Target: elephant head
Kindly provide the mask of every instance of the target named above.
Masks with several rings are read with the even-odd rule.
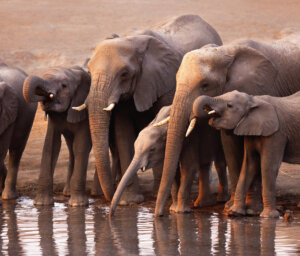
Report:
[[[87,110],[79,112],[71,108],[74,106],[78,106],[84,102],[88,94],[90,86],[90,77],[88,73],[78,66],[70,68],[64,68],[62,67],[52,68],[48,70],[40,76],[28,76],[24,82],[23,91],[24,98],[28,102],[41,102],[42,109],[47,113],[55,112],[62,113],[67,112],[67,121],[71,123],[77,123],[87,118]]]
[[[96,165],[100,182],[105,196],[107,200],[111,200],[114,191],[110,168],[109,157],[109,136],[110,114],[116,104],[120,101],[129,100],[133,100],[136,110],[140,112],[148,110],[159,98],[167,92],[174,89],[176,83],[175,76],[178,67],[182,56],[162,39],[151,35],[136,35],[120,38],[115,36],[110,39],[104,40],[96,47],[94,55],[88,63],[88,68],[92,78],[91,88],[85,104],[88,106],[90,126]]]
[[[6,128],[14,122],[17,116],[18,112],[18,100],[17,96],[13,90],[9,85],[4,82],[0,82],[0,132],[0,136],[6,129]]]
[[[174,179],[179,158],[188,125],[193,103],[196,98],[201,95],[217,96],[229,91],[239,88],[243,91],[253,94],[268,94],[273,90],[272,86],[277,73],[276,69],[270,60],[266,58],[263,54],[248,45],[249,41],[245,43],[237,43],[226,46],[218,46],[211,44],[185,54],[176,76],[176,90],[171,110],[166,146],[164,166],[162,178],[156,203],[156,216],[163,215],[163,209]]]
[[[110,215],[113,215],[114,211],[125,188],[127,184],[134,174],[140,169],[144,171],[148,169],[152,168],[163,162],[165,148],[167,129],[168,125],[162,125],[167,123],[167,119],[169,116],[171,106],[167,106],[162,108],[157,115],[153,121],[145,128],[140,132],[134,144],[135,153],[132,161],[122,178],[113,197],[111,204],[110,211]]]
[[[205,116],[204,112],[207,112],[210,117],[209,124],[213,127],[220,129],[233,130],[234,134],[244,136],[269,136],[276,132],[279,128],[279,121],[274,107],[269,103],[258,97],[248,95],[248,94],[236,91],[233,91],[214,98],[207,96],[201,96],[196,99],[193,106],[193,112],[197,117],[201,117]]]

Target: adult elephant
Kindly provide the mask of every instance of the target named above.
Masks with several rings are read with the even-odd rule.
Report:
[[[27,142],[34,118],[37,106],[37,103],[28,103],[24,100],[22,91],[24,79],[28,76],[25,72],[17,68],[10,67],[1,62],[0,67],[0,180],[1,191],[2,191],[4,181],[5,179],[4,189],[2,193],[2,199],[14,199],[18,197],[18,193],[16,189],[17,175],[21,157]],[[9,150],[8,172],[7,170],[4,161],[4,160]]]
[[[203,95],[216,96],[234,90],[238,90],[249,94],[256,95],[268,94],[275,96],[284,96],[292,94],[300,89],[300,34],[293,34],[279,40],[268,43],[264,43],[251,40],[243,40],[222,46],[209,45],[198,50],[192,51],[185,55],[182,62],[177,75],[177,84],[176,91],[171,111],[166,146],[164,167],[160,186],[156,203],[155,216],[163,215],[163,209],[171,187],[172,182],[174,178],[179,157],[188,124],[193,102],[198,96]],[[243,158],[243,140],[230,133],[221,132],[222,142],[229,171],[231,186],[231,202],[234,197],[235,189],[238,180]],[[254,212],[259,208],[257,201],[250,199],[248,203],[249,207],[249,213]]]
[[[215,30],[197,15],[183,15],[169,20],[148,30],[133,32],[121,37],[114,35],[109,39],[102,41],[96,48],[93,56],[87,65],[92,78],[91,88],[85,104],[77,109],[88,106],[90,126],[96,165],[101,186],[107,200],[111,200],[114,192],[113,182],[111,175],[108,150],[109,146],[109,130],[113,129],[122,172],[126,170],[132,160],[134,149],[133,145],[139,131],[147,125],[155,116],[161,107],[172,103],[176,84],[175,76],[183,56],[187,52],[209,43],[222,44],[221,39]],[[122,201],[133,202],[140,202],[144,199],[138,192],[137,175],[124,192]]]

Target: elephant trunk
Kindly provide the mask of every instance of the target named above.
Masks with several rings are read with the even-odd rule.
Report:
[[[177,89],[173,103],[170,115],[170,119],[168,128],[166,145],[164,165],[163,170],[162,177],[158,193],[156,204],[155,212],[155,216],[159,216],[163,215],[163,209],[170,192],[172,183],[175,177],[176,172],[186,132],[188,125],[193,99],[189,96],[189,92],[183,89]]]
[[[109,90],[110,82],[108,78],[105,74],[100,74],[92,80],[92,82],[89,95],[87,100],[89,112],[89,120],[94,153],[95,157],[95,161],[97,172],[101,187],[104,193],[105,198],[110,201],[112,198],[114,192],[114,188],[113,183],[110,165],[109,154],[109,134],[110,116],[110,112],[103,110],[107,106],[108,96]]]
[[[123,176],[117,188],[112,200],[110,208],[110,216],[112,216],[123,192],[126,187],[127,183],[130,181],[133,176],[141,167],[141,162],[139,158],[134,157],[126,171]]]
[[[46,87],[46,81],[41,78],[37,76],[28,76],[24,82],[23,89],[23,95],[26,101],[29,102],[36,102],[43,101],[49,99],[49,94]]]
[[[225,107],[224,104],[227,104],[222,100],[217,98],[206,96],[200,96],[194,101],[193,108],[193,114],[199,118],[209,118],[214,114],[218,113],[219,114],[222,112],[224,107]]]

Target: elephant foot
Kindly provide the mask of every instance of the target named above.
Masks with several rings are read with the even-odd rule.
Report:
[[[99,196],[103,195],[103,192],[100,186],[101,185],[94,185],[93,183],[91,190],[91,195],[94,196]]]
[[[246,212],[245,207],[240,206],[233,204],[231,208],[227,211],[227,215],[232,216],[237,216],[235,217],[241,216],[245,216],[246,214]]]
[[[68,204],[73,207],[78,207],[87,206],[89,204],[88,199],[88,198],[85,194],[83,195],[71,195],[70,200],[69,198]]]
[[[257,216],[261,213],[263,209],[263,205],[261,201],[256,201],[258,202],[252,201],[251,202],[251,203],[246,202],[246,211],[247,215]]]
[[[52,195],[47,194],[43,193],[39,193],[38,191],[36,198],[35,196],[34,205],[52,205],[54,204],[54,200]]]
[[[272,209],[265,209],[261,212],[260,217],[267,218],[277,218],[279,217],[279,213],[276,209],[270,210]]]
[[[194,207],[197,208],[202,207],[211,206],[215,204],[215,200],[211,198],[207,197],[205,198],[197,198],[195,202],[194,203]]]
[[[2,199],[7,200],[15,199],[18,198],[19,195],[17,190],[15,189],[9,189],[6,187],[5,187],[2,193]]]
[[[224,206],[223,212],[225,215],[229,212],[231,207],[233,206],[234,202],[234,196],[230,196],[232,197],[229,199],[230,200],[226,202]]]
[[[136,193],[132,192],[124,192],[119,202],[119,205],[123,205],[123,206],[127,205],[136,204],[142,203],[144,200],[144,196],[141,194]]]
[[[67,197],[70,197],[71,196],[70,191],[70,186],[67,184],[66,184],[63,190],[63,195]]]
[[[188,213],[192,212],[192,210],[189,205],[185,204],[177,204],[177,207],[176,207],[174,212],[177,213]]]
[[[218,203],[222,203],[227,202],[230,198],[230,194],[228,192],[222,191],[223,192],[219,192],[217,196],[217,201]]]
[[[177,204],[177,202],[173,202],[169,209],[170,212],[176,212]]]

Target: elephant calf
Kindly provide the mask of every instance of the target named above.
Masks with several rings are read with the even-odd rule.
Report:
[[[61,134],[65,138],[69,151],[69,155],[70,159],[69,163],[68,180],[70,180],[70,196],[69,204],[72,206],[82,206],[88,204],[88,199],[85,192],[86,176],[89,155],[92,145],[91,141],[87,111],[86,110],[79,112],[71,108],[73,107],[82,104],[86,98],[88,94],[90,86],[90,77],[88,73],[78,66],[69,68],[59,67],[50,69],[40,76],[29,76],[24,83],[23,93],[27,102],[41,102],[41,106],[46,116],[48,115],[49,119],[42,157],[40,174],[38,184],[38,192],[35,201],[35,205],[46,205],[53,204],[53,176],[54,170],[61,146]]]
[[[206,96],[200,96],[194,103],[193,109],[196,116],[205,116],[207,111],[210,117],[209,124],[216,128],[232,130],[235,135],[244,136],[244,158],[241,172],[237,186],[233,205],[230,209],[230,214],[235,215],[245,215],[245,197],[255,175],[261,170],[264,209],[260,215],[262,217],[278,217],[279,213],[276,209],[276,178],[282,161],[294,164],[300,164],[300,91],[288,97],[256,96],[252,96],[237,91],[233,91],[214,98]]]
[[[218,132],[211,128],[204,122],[199,125],[200,130],[194,132],[191,137],[186,139],[180,161],[181,169],[181,177],[179,189],[177,188],[178,184],[174,182],[172,191],[173,203],[171,207],[171,211],[180,212],[185,212],[190,211],[189,202],[189,195],[194,175],[196,171],[200,170],[199,183],[199,194],[197,199],[194,204],[195,207],[209,205],[213,203],[210,190],[209,181],[209,172],[211,163],[214,159],[219,178],[219,191],[217,200],[225,202],[229,198],[226,171],[226,164]],[[167,131],[171,106],[167,106],[162,108],[152,122],[140,132],[134,144],[135,152],[133,159],[121,180],[115,193],[111,205],[110,214],[112,215],[127,184],[134,174],[140,169],[144,170],[156,167],[154,170],[154,186],[159,184],[163,165]],[[197,143],[201,143],[202,147]]]
[[[18,195],[16,188],[17,175],[21,157],[28,139],[34,118],[37,106],[36,102],[29,104],[24,100],[22,92],[23,83],[27,75],[24,71],[16,68],[9,67],[5,64],[1,63],[0,66],[0,191],[2,191],[2,199],[15,199]],[[8,151],[9,149],[9,159],[8,172],[7,170],[4,161]]]

